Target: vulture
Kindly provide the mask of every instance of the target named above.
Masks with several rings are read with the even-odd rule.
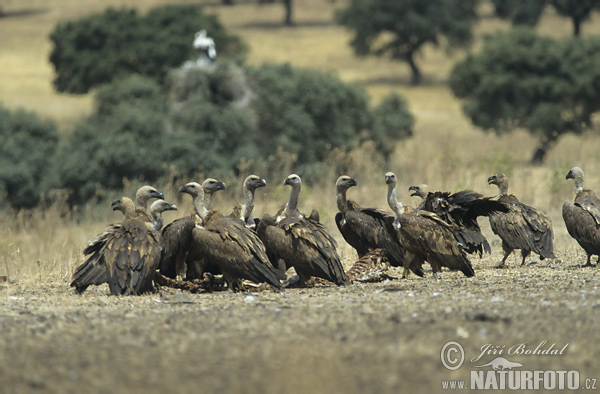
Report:
[[[256,283],[267,283],[276,291],[283,292],[283,286],[280,280],[285,278],[284,274],[275,270],[267,256],[265,247],[254,231],[246,227],[240,220],[230,217],[225,217],[217,211],[211,211],[206,215],[204,227],[195,227],[192,232],[192,242],[197,255],[202,259],[204,264],[209,263],[217,265],[223,271],[223,276],[231,290],[235,291],[243,278]]]
[[[249,175],[244,181],[242,186],[245,199],[244,204],[239,204],[234,207],[231,216],[240,220],[248,227],[252,229],[256,229],[256,223],[259,219],[255,219],[251,216],[254,206],[254,202],[255,192],[257,188],[266,186],[266,181],[263,179],[255,175]]]
[[[142,220],[148,222],[154,222],[151,214],[148,210],[148,204],[149,200],[154,198],[162,200],[164,199],[164,195],[153,187],[148,185],[139,188],[136,193],[136,198],[135,215]]]
[[[201,185],[195,182],[188,183],[179,189],[179,193],[189,194],[193,200],[193,208],[192,213],[188,216],[177,219],[166,226],[162,229],[163,249],[163,253],[159,268],[160,273],[165,276],[173,279],[186,272],[186,280],[201,279],[203,272],[196,272],[197,267],[194,262],[195,251],[192,244],[192,231],[198,225],[203,226],[203,219],[212,207],[212,197],[215,192],[222,190],[227,186],[224,183],[212,178],[207,178]],[[187,272],[185,270],[187,262]]]
[[[583,188],[584,178],[584,174],[581,168],[573,167],[566,176],[566,179],[573,179],[575,198],[574,203],[565,202],[562,207],[562,215],[568,232],[579,244],[585,251],[587,255],[587,261],[585,266],[591,266],[591,259],[593,254],[599,256],[597,263],[600,262],[600,201],[593,190]]]
[[[547,214],[521,202],[513,195],[508,193],[508,179],[505,174],[499,173],[488,178],[488,184],[495,184],[499,190],[499,195],[497,201],[504,203],[508,208],[508,212],[496,212],[489,215],[489,220],[492,231],[501,238],[504,256],[497,268],[503,267],[507,258],[514,249],[520,249],[522,257],[522,266],[532,251],[540,255],[540,259],[555,258],[553,251],[553,233],[552,224]]]
[[[325,279],[338,285],[347,285],[349,281],[336,250],[337,244],[333,238],[318,221],[303,215],[297,209],[299,195],[301,188],[301,180],[298,175],[292,174],[286,178],[284,185],[292,186],[288,202],[276,217],[266,214],[262,217],[257,227],[257,232],[271,257],[271,261],[275,262],[281,259],[286,263],[286,267],[293,266],[300,279],[300,284],[306,286],[306,282],[313,276]]]
[[[346,196],[348,189],[358,184],[354,178],[344,175],[337,179],[336,184],[338,212],[335,217],[335,221],[340,232],[346,241],[357,251],[359,259],[375,249],[383,249],[390,265],[398,267],[403,265],[405,251],[401,245],[392,226],[395,217],[374,208],[362,208],[353,200],[348,200]],[[424,273],[420,267],[411,267],[414,273],[422,277]],[[403,278],[407,275],[408,271],[404,271]]]
[[[459,234],[463,247],[467,253],[472,254],[478,253],[480,258],[484,252],[491,253],[491,248],[486,238],[482,233],[477,221],[477,218],[481,216],[488,216],[494,212],[508,212],[508,208],[503,203],[496,201],[489,197],[484,197],[481,194],[471,190],[464,190],[453,193],[437,191],[438,192],[430,192],[429,187],[425,184],[415,186],[410,186],[408,191],[412,191],[411,196],[417,196],[423,199],[417,209],[436,213],[441,218],[447,223],[455,225],[460,229]]]
[[[389,172],[385,174],[385,181],[388,186],[387,197],[388,203],[395,215],[393,225],[405,250],[405,267],[409,264],[422,265],[423,261],[428,261],[432,268],[435,278],[442,267],[446,267],[452,270],[460,270],[465,276],[470,277],[474,276],[473,268],[460,241],[457,227],[444,221],[435,213],[422,210],[408,210],[397,199],[397,194],[396,190],[397,180],[394,173]]]
[[[152,281],[160,260],[161,252],[161,241],[159,232],[148,228],[147,223],[135,215],[135,206],[132,200],[126,197],[112,202],[112,209],[123,212],[125,219],[120,223],[111,225],[101,234],[90,241],[84,251],[84,255],[91,255],[81,266],[76,269],[71,286],[76,287],[77,293],[82,293],[90,285],[97,285],[108,282],[111,295],[135,295],[144,293],[152,290]],[[154,226],[158,227],[162,221],[162,211],[177,209],[174,205],[162,202],[152,205],[151,214],[156,219]]]
[[[258,283],[268,283],[274,290],[282,291],[283,287],[280,281],[284,277],[283,273],[277,272],[269,261],[264,246],[254,231],[250,230],[242,221],[231,216],[225,217],[219,212],[208,208],[204,205],[212,206],[212,197],[207,198],[207,194],[212,194],[211,190],[220,190],[226,186],[223,182],[203,182],[203,187],[195,183],[190,183],[182,187],[181,191],[190,194],[194,197],[194,208],[196,213],[202,221],[201,225],[196,224],[191,231],[186,260],[188,264],[188,280],[191,272],[200,279],[209,265],[216,265],[222,272],[224,278],[228,283],[230,289],[236,290],[241,279],[245,279]]]
[[[160,232],[164,225],[164,218],[162,217],[162,213],[169,210],[177,210],[176,205],[167,202],[163,200],[156,200],[151,204],[150,209],[150,214],[152,218],[152,223],[146,223],[146,226],[148,229]]]

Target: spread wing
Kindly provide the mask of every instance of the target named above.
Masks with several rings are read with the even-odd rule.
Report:
[[[124,221],[120,229],[114,232],[113,236],[104,249],[104,259],[106,264],[109,287],[112,295],[127,295],[140,294],[151,290],[154,274],[160,263],[161,250],[159,233],[146,228],[143,222],[135,219],[129,219]]]

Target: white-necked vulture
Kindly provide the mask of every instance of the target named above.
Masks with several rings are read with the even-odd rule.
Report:
[[[131,199],[124,197],[113,202],[113,210],[121,210],[125,216],[123,222],[110,226],[99,236],[90,241],[83,254],[93,254],[76,271],[71,286],[75,286],[78,292],[82,292],[90,285],[108,282],[111,295],[135,295],[144,293],[152,290],[152,281],[160,260],[161,250],[159,232],[148,229],[145,221],[135,217],[135,205]],[[105,277],[98,273],[104,268]]]
[[[591,266],[591,259],[594,254],[598,256],[597,266],[600,259],[600,201],[593,190],[583,188],[584,180],[584,174],[582,169],[578,167],[573,167],[566,176],[566,179],[573,179],[575,198],[574,203],[565,202],[562,207],[562,214],[564,222],[569,234],[574,238],[585,251],[587,255],[587,260],[585,266]]]
[[[201,258],[196,256],[197,252],[192,242],[192,231],[197,226],[203,226],[205,218],[212,206],[212,197],[215,192],[225,189],[225,184],[213,178],[208,178],[201,184],[194,182],[187,183],[179,189],[180,193],[188,194],[192,197],[193,209],[191,215],[177,219],[170,223],[162,229],[163,248],[164,248],[159,270],[162,275],[172,278],[185,275],[187,280],[202,279],[204,271],[203,265],[199,262]]]
[[[313,276],[322,278],[339,285],[344,285],[350,283],[345,273],[336,249],[337,245],[334,239],[328,234],[323,226],[315,220],[307,218],[298,211],[298,201],[301,188],[301,180],[298,175],[292,174],[286,178],[284,185],[292,186],[289,199],[283,211],[276,217],[265,214],[262,218],[256,230],[264,244],[274,264],[279,259],[285,260],[286,266],[293,266],[303,285]]]
[[[433,212],[421,210],[410,210],[406,208],[397,199],[396,187],[397,183],[396,175],[389,171],[385,176],[385,181],[388,187],[387,196],[388,204],[396,215],[393,225],[406,252],[405,259],[406,263],[420,265],[426,260],[431,266],[435,277],[442,267],[446,267],[452,270],[460,270],[465,276],[470,277],[474,275],[474,271],[457,234],[458,230],[455,226],[446,222]]]
[[[154,198],[160,200],[164,199],[164,195],[152,186],[146,185],[139,188],[136,193],[136,200],[135,215],[142,220],[149,222],[153,221],[152,215],[148,209],[148,204],[149,200]]]
[[[256,229],[256,222],[259,220],[252,217],[252,212],[254,208],[255,196],[256,188],[265,187],[267,182],[263,179],[255,175],[249,175],[244,181],[242,186],[245,200],[243,204],[234,206],[231,216],[240,220],[248,227],[252,229]]]
[[[335,216],[336,225],[344,238],[357,252],[359,259],[375,249],[383,249],[390,264],[396,267],[403,266],[405,252],[398,239],[395,231],[392,226],[395,217],[375,208],[361,208],[356,201],[347,199],[347,190],[357,185],[357,180],[343,174],[336,182],[336,188],[337,194],[336,199],[339,212]],[[411,267],[417,275],[422,277],[424,274],[420,267]]]
[[[553,251],[553,230],[551,221],[546,213],[519,201],[517,197],[508,193],[508,177],[501,172],[488,178],[488,184],[495,184],[499,190],[499,195],[497,201],[504,203],[508,208],[509,212],[496,212],[489,215],[489,220],[492,231],[501,238],[504,257],[496,267],[503,267],[508,256],[516,249],[520,249],[522,258],[521,266],[525,264],[525,259],[532,252],[539,254],[540,259],[555,258]]]

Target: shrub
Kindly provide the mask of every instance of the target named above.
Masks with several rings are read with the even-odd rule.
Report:
[[[48,191],[49,185],[48,179],[50,165],[53,159],[58,140],[58,133],[54,124],[40,119],[33,113],[22,110],[12,112],[0,105],[0,146],[0,201],[6,195],[6,202],[16,209],[34,207],[40,200],[44,192]]]

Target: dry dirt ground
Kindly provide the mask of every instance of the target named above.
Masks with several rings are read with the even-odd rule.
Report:
[[[429,271],[427,277],[347,286],[322,286],[305,289],[287,289],[283,295],[271,292],[192,294],[164,287],[155,294],[133,297],[109,297],[106,285],[90,289],[80,297],[65,283],[39,283],[34,280],[0,284],[0,393],[44,392],[68,393],[73,392],[123,393],[142,392],[302,393],[306,392],[349,393],[444,392],[442,380],[464,380],[470,388],[470,371],[499,355],[486,354],[474,362],[486,345],[498,347],[506,359],[523,364],[520,370],[579,370],[581,385],[600,387],[600,267],[580,268],[581,254],[560,262],[539,261],[534,257],[526,267],[517,267],[517,257],[512,256],[506,269],[491,268],[501,257],[498,252],[482,259],[472,258],[477,276],[467,279],[461,273],[445,271],[436,281]],[[456,341],[464,348],[464,364],[454,371],[445,368],[441,360],[442,347],[449,341]],[[532,350],[562,351],[562,355],[518,354],[520,350]],[[445,359],[451,365],[460,353],[446,348]]]

